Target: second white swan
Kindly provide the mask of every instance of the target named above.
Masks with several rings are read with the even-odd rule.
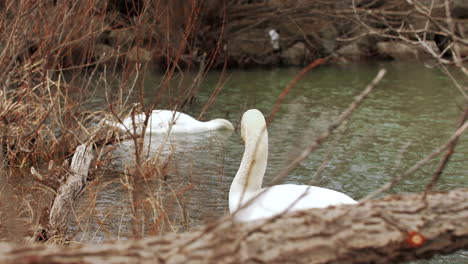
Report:
[[[347,204],[355,204],[357,202],[345,194],[332,190],[315,186],[288,184],[274,186],[266,188],[261,188],[263,177],[266,170],[268,151],[268,137],[265,120],[263,114],[254,108],[244,113],[241,123],[241,133],[245,146],[244,154],[238,171],[231,185],[229,193],[229,209],[231,214],[234,214],[236,220],[241,221],[249,221],[271,217],[289,211],[301,210],[311,208],[324,208],[332,205]]]
[[[205,122],[199,121],[188,115],[180,112],[168,110],[153,110],[150,115],[145,133],[180,133],[178,134],[187,133],[199,133],[224,129],[233,130],[234,128],[232,124],[226,119],[215,119]],[[124,132],[128,130],[132,132],[136,132],[141,133],[141,130],[146,117],[144,113],[133,116],[127,117],[120,123],[107,121],[106,123],[118,128]]]

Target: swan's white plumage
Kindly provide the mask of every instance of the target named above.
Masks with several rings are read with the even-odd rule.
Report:
[[[199,121],[188,115],[180,112],[168,110],[152,110],[145,133],[199,133],[223,129],[233,130],[234,128],[232,124],[226,119],[215,119],[205,122]],[[140,134],[143,126],[143,122],[145,121],[146,115],[143,113],[137,115],[128,117],[123,120],[122,123],[112,123],[112,125],[123,131],[139,132]]]
[[[324,188],[312,186],[291,184],[277,185],[266,188],[261,188],[263,177],[267,166],[268,146],[268,138],[265,120],[262,113],[254,108],[244,113],[241,124],[241,131],[242,137],[245,143],[245,151],[238,171],[231,185],[229,195],[229,208],[231,213],[234,213],[236,221],[249,221],[271,217],[285,212],[313,208],[324,208],[332,205],[349,204],[355,204],[357,202],[345,194],[332,190]]]

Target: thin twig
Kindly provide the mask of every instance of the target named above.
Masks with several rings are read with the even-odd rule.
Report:
[[[448,148],[445,155],[442,159],[439,165],[433,175],[432,178],[431,183],[427,184],[423,197],[423,199],[425,199],[428,193],[438,181],[445,168],[454,152],[456,146],[460,135],[459,135],[455,137],[449,142]],[[458,129],[459,128],[467,121],[468,117],[468,106],[465,110],[463,115],[458,125]]]
[[[450,147],[451,144],[454,139],[459,137],[468,127],[468,122],[465,122],[452,136],[446,143],[435,150],[404,172],[396,176],[389,182],[377,190],[376,190],[364,198],[359,201],[364,202],[369,200],[382,193],[389,190],[402,180],[404,178],[418,170],[425,165],[435,157],[441,153],[441,152]]]
[[[295,159],[282,171],[273,179],[272,183],[275,184],[276,183],[285,177],[296,167],[313,151],[319,146],[338,128],[347,120],[351,117],[352,114],[362,102],[382,79],[386,73],[386,69],[381,69],[376,76],[372,81],[366,88],[344,112],[342,112],[338,119],[329,126],[326,131],[321,134],[312,144],[302,151],[299,156]]]
[[[324,59],[317,59],[310,64],[301,71],[294,79],[290,81],[286,87],[279,96],[274,106],[272,111],[266,121],[267,127],[269,127],[270,123],[273,119],[281,104],[284,100],[286,96],[295,85],[304,75],[306,73],[312,69],[326,62],[326,60]]]

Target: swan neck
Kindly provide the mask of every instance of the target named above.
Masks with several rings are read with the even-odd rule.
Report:
[[[246,135],[245,150],[239,169],[231,185],[229,196],[231,210],[235,210],[245,202],[247,198],[244,195],[260,190],[262,185],[263,177],[265,173],[267,165],[268,149],[268,136],[265,126],[264,128],[249,135]]]

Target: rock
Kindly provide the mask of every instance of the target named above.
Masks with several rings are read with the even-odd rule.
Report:
[[[398,60],[409,60],[428,59],[434,57],[427,51],[427,47],[433,50],[437,54],[439,53],[439,49],[434,41],[426,41],[425,43],[426,47],[424,47],[420,44],[411,44],[403,42],[385,41],[377,43],[377,50],[379,54],[385,57],[389,57]]]
[[[462,21],[461,19],[457,24],[458,24],[458,35],[463,39],[468,39],[468,21],[466,20]],[[454,47],[453,47],[458,53],[461,57],[468,57],[468,45],[460,42],[459,43],[455,43]],[[468,9],[466,15],[468,16]]]
[[[460,44],[457,44],[453,46],[454,50],[456,50],[461,57],[468,57],[468,46]]]
[[[233,61],[237,64],[242,67],[247,67],[257,65],[268,65],[268,55],[274,53],[273,47],[270,42],[270,38],[267,29],[251,29],[253,30],[244,31],[234,37],[227,40],[223,48],[227,56]]]
[[[360,48],[359,44],[356,42],[349,44],[342,47],[336,51],[337,54],[342,57],[346,60],[354,61],[358,61],[367,56]]]
[[[320,37],[321,44],[326,54],[330,54],[335,50],[336,44],[336,40],[339,36],[338,30],[336,28],[333,24],[334,23],[327,23],[321,27],[318,33]]]
[[[127,52],[127,59],[132,62],[136,62],[145,63],[149,62],[152,58],[152,52],[140,47],[135,46]]]
[[[382,0],[356,0],[355,3],[357,7],[374,8],[378,8],[384,5],[386,1]]]
[[[293,6],[296,4],[295,1],[281,0],[268,0],[267,3],[270,6],[278,8],[283,8]]]
[[[134,30],[126,29],[124,30],[119,29],[115,30],[112,30],[107,36],[107,40],[109,44],[110,45],[115,47],[119,46],[126,47],[130,47],[135,40],[136,36],[136,34]]]
[[[293,45],[282,52],[280,56],[283,64],[293,66],[298,66],[303,65],[306,61],[310,53],[305,44],[301,42],[298,42]]]
[[[143,0],[113,0],[115,1],[110,1],[110,4],[117,10],[127,18],[132,17],[130,16],[135,16],[139,15],[142,11],[144,7],[144,3]]]
[[[93,53],[93,58],[95,61],[99,61],[104,62],[102,61],[107,61],[113,57],[115,55],[116,51],[111,47],[105,44],[103,44],[99,43],[95,45]]]
[[[453,6],[451,11],[452,15],[454,18],[463,19],[467,19],[468,17],[468,1],[464,0],[454,0],[453,2]]]
[[[377,52],[377,43],[384,40],[383,38],[376,36],[370,35],[366,35],[364,31],[361,33],[357,32],[356,35],[364,35],[364,36],[350,43],[347,43],[336,50],[335,53],[339,59],[344,61],[348,63],[351,62],[364,60],[373,57]]]
[[[468,18],[467,20],[461,21],[458,22],[458,28],[460,32],[460,36],[465,39],[467,39],[468,37]]]

